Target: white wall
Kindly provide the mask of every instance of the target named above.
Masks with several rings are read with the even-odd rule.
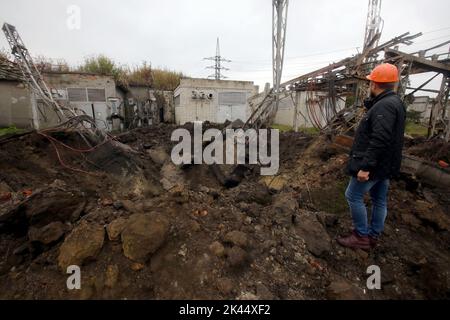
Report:
[[[256,93],[258,89],[253,84],[253,82],[220,80],[198,79],[181,79],[179,87],[175,90],[174,95],[176,101],[175,110],[175,119],[177,124],[183,124],[187,122],[198,121],[208,121],[218,123],[222,123],[228,118],[232,121],[238,118],[245,122],[250,115],[250,111],[247,99]],[[221,104],[219,100],[219,95],[225,93],[239,93],[244,95],[244,99],[243,103],[237,103]],[[197,99],[193,99],[193,91],[204,94],[206,98],[202,99],[199,94]],[[213,97],[208,98],[209,94]]]

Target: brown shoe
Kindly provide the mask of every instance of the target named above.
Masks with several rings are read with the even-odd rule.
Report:
[[[354,230],[350,236],[338,238],[337,241],[342,246],[354,249],[360,249],[369,250],[371,247],[370,241],[368,236],[361,236],[355,231]]]

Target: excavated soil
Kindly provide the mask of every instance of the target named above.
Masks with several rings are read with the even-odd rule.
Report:
[[[299,133],[281,133],[280,138],[280,170],[276,177],[261,177],[257,167],[244,167],[242,180],[236,187],[228,188],[222,185],[208,165],[175,167],[169,157],[173,143],[169,138],[176,126],[158,125],[121,134],[92,152],[81,154],[58,145],[62,162],[58,159],[53,145],[45,138],[34,132],[0,141],[0,298],[5,299],[428,299],[449,298],[450,191],[406,177],[392,182],[385,233],[379,246],[369,252],[342,248],[336,242],[336,237],[351,231],[351,221],[344,195],[348,180],[343,171],[347,159],[346,152],[323,138]],[[81,290],[67,290],[67,264],[75,264],[81,266]],[[367,267],[377,265],[381,270],[381,290],[367,290]],[[62,132],[52,135],[69,146],[81,148],[80,139],[72,133]],[[428,149],[417,152],[410,152],[431,157],[436,153]]]

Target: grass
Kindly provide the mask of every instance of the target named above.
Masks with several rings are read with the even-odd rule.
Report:
[[[277,129],[281,132],[286,132],[293,131],[293,127],[291,126],[278,124],[274,124],[270,126],[272,127],[270,128]]]
[[[281,132],[289,132],[294,130],[292,126],[286,125],[277,124],[273,124],[270,128],[277,129]],[[313,127],[300,127],[299,130],[299,132],[303,132],[308,134],[315,135],[319,134],[320,131],[317,129]]]
[[[406,125],[405,129],[405,133],[410,135],[413,136],[427,136],[428,127],[412,122],[407,122]]]
[[[23,129],[19,129],[14,126],[9,126],[11,127],[1,128],[0,129],[0,136],[11,134],[13,134],[20,133],[24,131]]]

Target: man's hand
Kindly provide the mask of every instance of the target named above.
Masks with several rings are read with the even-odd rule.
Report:
[[[369,176],[370,172],[366,171],[360,170],[357,175],[357,180],[360,182],[365,182],[369,180]]]

